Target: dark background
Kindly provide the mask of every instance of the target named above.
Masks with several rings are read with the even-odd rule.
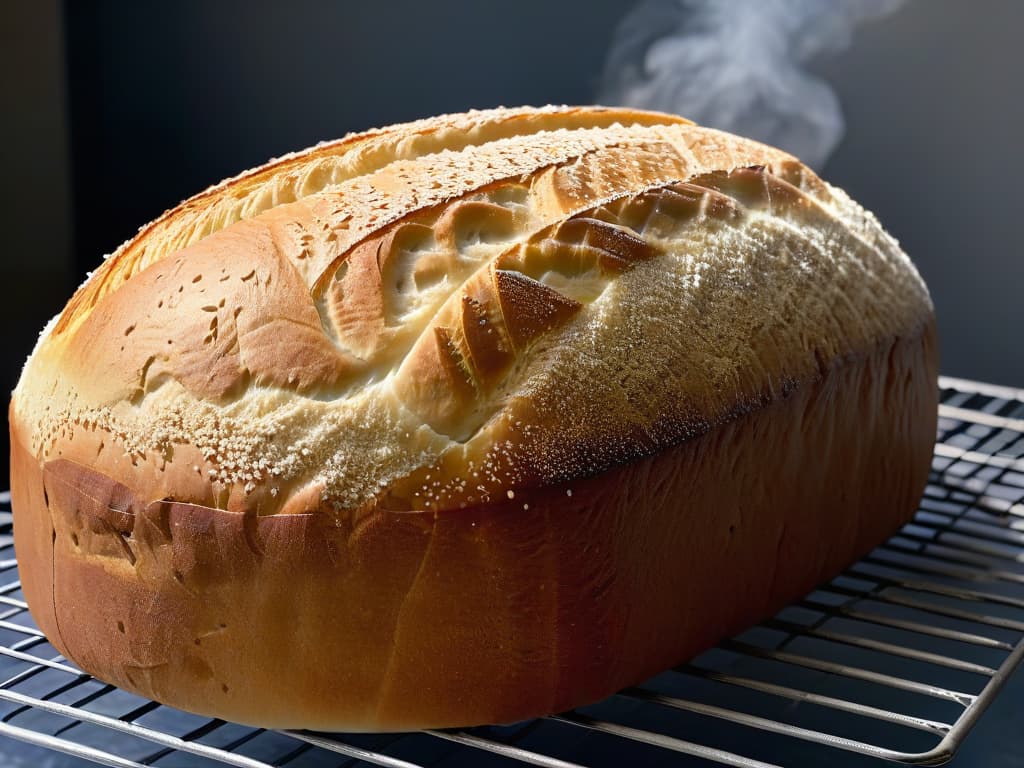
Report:
[[[0,382],[9,393],[39,331],[100,259],[159,213],[209,184],[285,152],[360,129],[473,106],[592,102],[613,26],[631,6],[622,0],[517,0],[513,3],[393,0],[385,2],[104,2],[41,0],[6,4],[0,12],[0,93],[4,94],[0,136],[4,178],[0,216],[4,249],[0,258]],[[915,260],[932,290],[940,321],[944,374],[1024,386],[1020,338],[1024,322],[1024,266],[1018,237],[1022,217],[1024,106],[1022,102],[1024,3],[1008,0],[911,0],[892,17],[860,29],[849,51],[814,64],[835,85],[847,118],[847,137],[822,173],[875,212]],[[1019,684],[981,722],[955,765],[989,765],[984,745],[994,740],[1013,752],[1024,706]]]

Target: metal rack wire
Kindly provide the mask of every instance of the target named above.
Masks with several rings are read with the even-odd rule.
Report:
[[[34,625],[22,597],[13,548],[8,494],[0,497],[0,754],[15,749],[13,739],[111,766],[229,765],[244,768],[374,765],[395,768],[528,764],[550,768],[610,765],[726,765],[747,768],[776,768],[782,762],[868,765],[879,759],[934,765],[949,759],[1024,656],[1024,391],[944,377],[938,436],[931,478],[917,516],[894,537],[837,578],[770,619],[688,663],[591,707],[509,726],[401,734],[326,734],[256,729],[187,714],[138,697],[93,679],[59,656]]]

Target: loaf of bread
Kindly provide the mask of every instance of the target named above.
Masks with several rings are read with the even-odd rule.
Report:
[[[102,680],[186,710],[262,726],[382,731],[514,721],[592,702],[692,656],[835,575],[910,519],[925,482],[936,422],[936,345],[931,301],[914,267],[871,215],[784,152],[666,115],[599,107],[475,111],[371,131],[277,160],[198,194],[140,231],[97,269],[45,331],[24,369],[10,406],[15,535],[24,593],[36,621],[59,652]]]

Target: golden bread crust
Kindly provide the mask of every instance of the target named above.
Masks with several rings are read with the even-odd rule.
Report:
[[[25,593],[36,620],[63,653],[101,678],[184,708],[265,725],[385,729],[514,720],[593,700],[702,648],[832,574],[908,518],[924,481],[934,430],[936,356],[931,299],[911,263],[873,217],[783,152],[665,115],[594,108],[521,109],[448,116],[361,134],[297,154],[213,187],[164,215],[105,262],[42,335],[11,400],[12,486]],[[806,554],[804,565],[786,566],[779,547]]]

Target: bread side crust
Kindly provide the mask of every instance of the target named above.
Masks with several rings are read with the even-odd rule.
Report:
[[[927,475],[936,420],[934,324],[930,321],[865,353],[850,353],[824,364],[819,377],[671,449],[587,479],[515,493],[514,498],[441,513],[373,512],[348,525],[311,503],[308,514],[256,516],[173,502],[146,503],[113,479],[57,461],[43,465],[28,452],[25,429],[12,417],[14,532],[31,613],[60,651],[104,680],[191,711],[264,726],[357,730],[398,730],[512,721],[593,701],[693,655],[831,577],[911,518]]]

